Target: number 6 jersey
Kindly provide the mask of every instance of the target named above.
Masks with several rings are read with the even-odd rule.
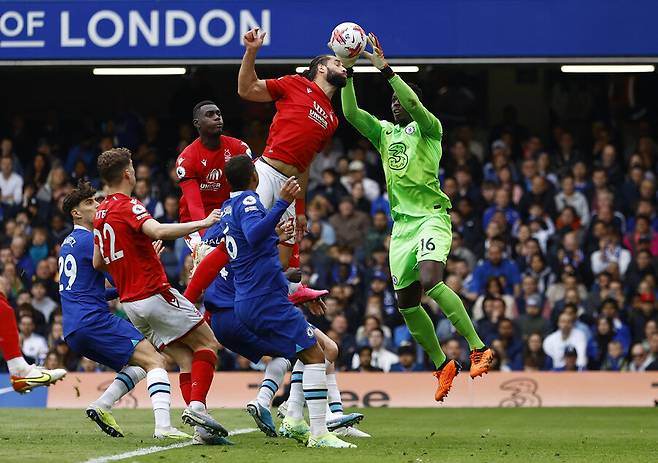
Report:
[[[152,217],[141,202],[122,193],[116,193],[108,196],[98,207],[93,224],[94,228],[94,242],[99,245],[105,262],[118,290],[121,302],[129,302],[145,299],[170,288],[163,266],[152,245],[152,239],[141,231],[142,225]]]

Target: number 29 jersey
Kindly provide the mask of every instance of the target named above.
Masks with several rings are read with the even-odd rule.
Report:
[[[95,243],[99,245],[105,262],[118,290],[121,302],[128,302],[142,300],[164,291],[170,288],[164,269],[153,247],[151,238],[141,231],[142,225],[152,217],[141,202],[122,193],[115,193],[107,197],[98,207],[93,224]]]
[[[99,314],[104,315],[109,311],[105,296],[104,274],[95,270],[92,263],[94,238],[92,232],[80,226],[76,225],[74,229],[62,242],[58,261],[59,269],[59,290],[62,306],[64,336],[67,336],[81,327],[91,323]]]

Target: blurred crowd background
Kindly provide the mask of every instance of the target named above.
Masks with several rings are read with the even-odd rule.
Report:
[[[656,302],[658,276],[657,155],[655,124],[642,106],[620,103],[602,110],[590,100],[566,104],[569,92],[557,90],[552,95],[550,128],[541,134],[531,132],[514,106],[505,106],[496,122],[485,123],[442,111],[446,106],[440,95],[425,102],[444,123],[443,155],[438,176],[452,203],[453,244],[447,263],[446,283],[461,296],[481,336],[497,353],[494,369],[504,371],[658,370],[658,312]],[[98,154],[115,145],[131,148],[138,178],[135,195],[160,222],[177,222],[180,193],[173,164],[178,153],[197,136],[187,116],[196,102],[212,95],[197,90],[172,99],[171,118],[136,110],[118,110],[106,117],[63,118],[57,111],[6,114],[0,124],[0,282],[15,309],[25,356],[50,368],[63,366],[72,371],[100,371],[100,366],[71,352],[63,340],[58,291],[58,253],[60,244],[73,227],[61,210],[61,200],[80,179],[88,179],[103,193],[95,165]],[[387,261],[391,222],[380,157],[342,118],[340,131],[312,164],[307,200],[308,231],[299,248],[304,282],[329,291],[326,316],[309,320],[328,334],[341,348],[339,370],[400,372],[429,370],[430,363],[414,343],[398,312]],[[225,113],[226,133],[244,139],[255,154],[263,151],[273,107],[219,102]],[[429,297],[422,302],[436,324],[438,334],[447,355],[468,365],[468,347]],[[190,278],[191,258],[183,241],[168,242],[162,260],[171,283],[182,291]],[[247,370],[264,368],[224,350],[219,370]],[[380,83],[384,99],[378,103],[385,108],[390,90]],[[110,302],[111,310],[124,317],[119,301]]]

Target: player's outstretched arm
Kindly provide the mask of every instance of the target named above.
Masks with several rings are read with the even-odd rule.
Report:
[[[257,52],[263,44],[266,32],[260,31],[259,28],[254,28],[246,33],[243,37],[245,46],[245,50],[239,71],[238,80],[238,93],[240,97],[249,101],[260,102],[267,102],[274,101],[268,90],[265,80],[259,79],[256,73],[255,66],[255,61]]]
[[[341,89],[341,98],[342,108],[345,118],[364,136],[376,147],[379,146],[379,141],[381,130],[381,126],[378,120],[372,115],[366,111],[358,107],[353,82],[353,77],[349,76],[345,87]]]
[[[366,51],[362,52],[387,78],[402,106],[417,124],[421,133],[429,137],[440,139],[442,136],[442,127],[439,120],[428,110],[424,106],[416,94],[399,76],[395,74],[386,61],[381,45],[377,36],[373,33],[368,34],[368,40],[373,50],[372,54]]]
[[[280,197],[264,217],[259,209],[254,206],[248,206],[243,209],[240,223],[244,235],[248,243],[252,246],[254,246],[266,239],[275,229],[283,214],[294,200],[301,190],[299,185],[295,177],[289,177],[284,184],[280,192]],[[254,207],[254,209],[249,209],[249,207]]]
[[[190,234],[209,227],[220,220],[220,211],[215,208],[205,219],[201,220],[184,223],[170,224],[162,224],[152,218],[145,221],[142,226],[142,231],[153,240],[173,240]]]

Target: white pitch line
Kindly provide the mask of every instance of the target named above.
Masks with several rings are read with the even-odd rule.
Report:
[[[153,446],[119,454],[95,458],[88,460],[83,463],[103,463],[147,455],[179,448],[183,448],[192,445],[192,441],[180,443],[165,446]],[[244,429],[239,429],[229,432],[229,436],[232,436],[241,434],[245,434],[257,431],[257,428],[242,428]]]

